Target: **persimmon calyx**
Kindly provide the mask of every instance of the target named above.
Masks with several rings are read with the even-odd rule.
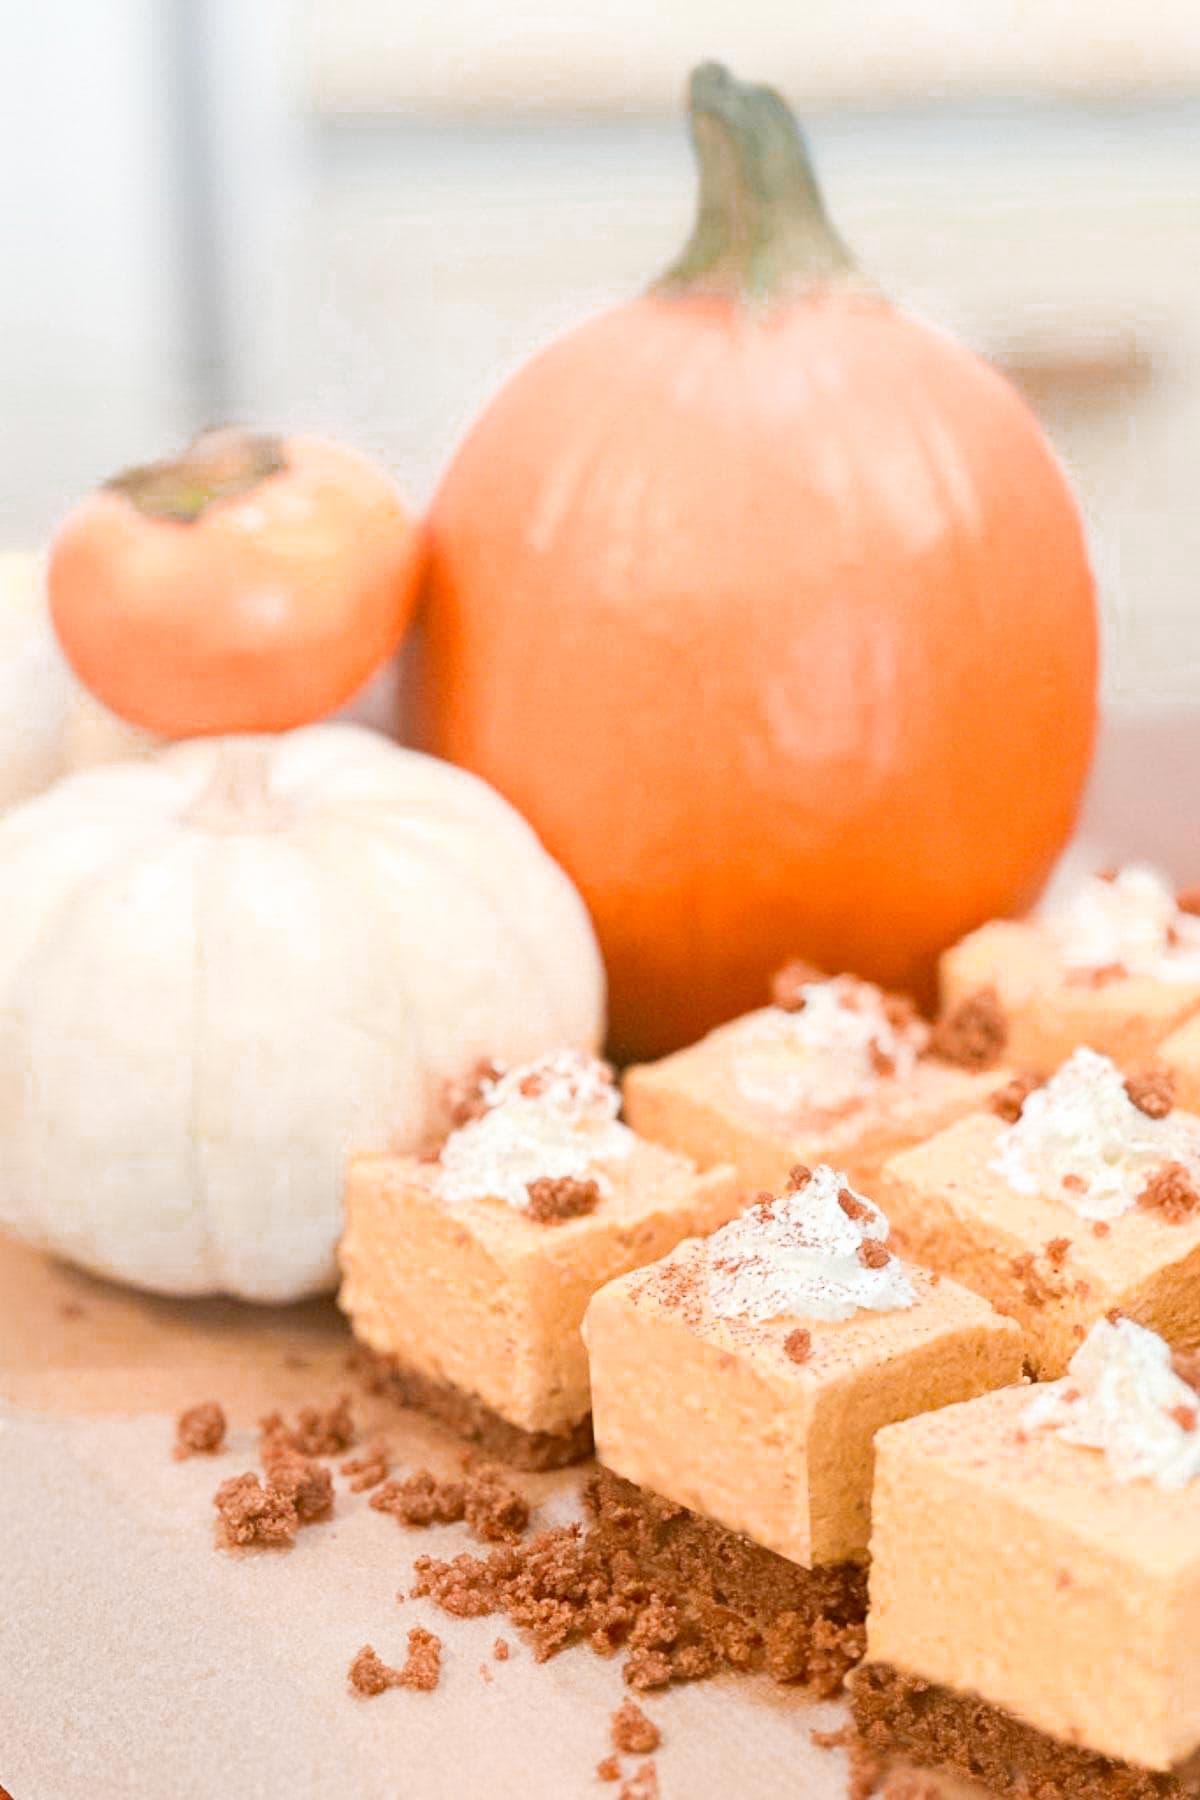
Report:
[[[793,297],[807,289],[835,283],[870,289],[827,216],[804,137],[785,99],[771,87],[738,82],[722,64],[706,63],[692,71],[688,96],[689,119],[699,175],[698,209],[691,237],[679,258],[655,285],[655,291],[715,293],[763,305]]]
[[[282,440],[275,435],[249,432],[230,426],[202,431],[178,456],[124,470],[104,483],[105,490],[123,495],[143,516],[184,524],[197,522],[212,505],[247,494],[267,478],[287,469]]]

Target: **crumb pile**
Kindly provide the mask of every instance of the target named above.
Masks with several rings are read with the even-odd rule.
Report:
[[[178,1416],[173,1454],[178,1461],[196,1454],[216,1454],[223,1448],[228,1424],[223,1409],[216,1401],[207,1401],[185,1410]]]
[[[499,1546],[483,1557],[464,1552],[450,1559],[418,1558],[411,1595],[430,1598],[451,1617],[504,1616],[529,1635],[536,1660],[544,1661],[572,1643],[585,1642],[602,1657],[624,1652],[624,1679],[634,1689],[648,1690],[712,1675],[722,1668],[765,1669],[780,1681],[807,1682],[823,1695],[839,1691],[846,1672],[862,1654],[865,1573],[849,1567],[810,1573],[774,1558],[764,1575],[761,1554],[733,1570],[728,1535],[666,1502],[639,1495],[603,1470],[584,1490],[590,1523],[543,1530],[521,1543]],[[718,1589],[740,1579],[745,1590],[736,1612]],[[713,1554],[721,1538],[723,1561]]]
[[[440,1478],[427,1468],[418,1470],[399,1481],[389,1481],[374,1493],[369,1504],[376,1510],[394,1516],[401,1525],[422,1529],[434,1524],[465,1522],[475,1536],[485,1542],[500,1543],[516,1541],[529,1525],[529,1506],[523,1495],[511,1483],[501,1465],[489,1462],[474,1464],[467,1461],[462,1479]]]
[[[213,1498],[218,1517],[217,1542],[222,1549],[289,1546],[299,1528],[329,1518],[334,1507],[333,1473],[317,1459],[332,1457],[354,1444],[355,1428],[348,1397],[343,1395],[329,1409],[303,1408],[294,1426],[289,1427],[277,1412],[260,1421],[259,1454],[264,1478],[251,1471],[223,1481]],[[177,1444],[189,1415],[183,1414],[177,1428]],[[206,1409],[193,1408],[192,1415]]]
[[[428,1692],[437,1688],[440,1678],[442,1643],[436,1635],[421,1627],[415,1627],[408,1632],[408,1652],[403,1668],[397,1669],[384,1663],[371,1646],[363,1646],[350,1665],[348,1680],[353,1692],[362,1697],[374,1697],[393,1687]]]
[[[968,996],[940,1017],[934,1026],[930,1042],[930,1051],[942,1060],[972,1071],[982,1072],[995,1066],[1003,1056],[1008,1040],[1007,1020],[996,991],[993,987],[985,987]]]

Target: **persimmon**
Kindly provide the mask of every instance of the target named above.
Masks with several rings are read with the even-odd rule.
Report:
[[[590,903],[609,969],[613,1053],[621,1058],[662,1053],[766,998],[769,972],[791,956],[926,991],[938,950],[987,918],[1033,902],[1072,827],[1091,756],[1096,713],[1097,619],[1082,523],[1066,478],[1030,408],[999,373],[950,337],[900,312],[861,276],[825,214],[800,132],[780,96],[707,65],[693,76],[690,111],[701,177],[696,229],[683,255],[651,291],[581,324],[518,370],[467,435],[437,489],[428,521],[419,678],[407,687],[417,741],[486,778],[523,812]]]
[[[203,433],[179,457],[126,471],[87,496],[64,520],[51,545],[47,578],[52,619],[66,655],[79,678],[112,712],[165,737],[284,730],[318,719],[343,705],[399,645],[413,607],[418,558],[413,522],[390,476],[359,454],[333,441],[298,435],[284,438],[225,428]]]

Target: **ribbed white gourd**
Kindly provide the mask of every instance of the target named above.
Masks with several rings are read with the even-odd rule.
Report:
[[[603,1036],[604,978],[584,904],[517,813],[475,777],[352,725],[318,725],[278,738],[203,739],[70,777],[0,821],[0,1225],[93,1271],[161,1292],[287,1300],[331,1286],[345,1158],[355,1148],[418,1146],[434,1123],[441,1085],[480,1055],[520,1061],[561,1043],[595,1049]]]

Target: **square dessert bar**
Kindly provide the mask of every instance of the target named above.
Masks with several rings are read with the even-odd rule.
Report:
[[[739,1205],[736,1177],[726,1168],[699,1174],[687,1159],[641,1141],[616,1119],[619,1099],[609,1070],[592,1059],[565,1052],[507,1073],[488,1071],[460,1103],[457,1124],[433,1160],[378,1154],[355,1157],[348,1173],[340,1302],[368,1356],[368,1379],[404,1404],[420,1406],[515,1464],[547,1468],[585,1456],[591,1448],[588,1371],[580,1324],[591,1293],[609,1279],[663,1255],[682,1238],[709,1232],[733,1217]]]
[[[1004,1050],[1002,1020],[988,1000],[972,999],[932,1030],[908,1001],[848,975],[827,979],[798,963],[780,972],[774,983],[774,1004],[720,1027],[696,1044],[653,1064],[628,1069],[624,1083],[626,1117],[641,1134],[690,1155],[701,1167],[732,1162],[748,1190],[781,1186],[793,1164],[829,1160],[869,1192],[885,1158],[980,1106],[1008,1078],[996,1069]]]
[[[1175,1095],[1180,1106],[1200,1115],[1200,1012],[1163,1041],[1158,1050],[1156,1060],[1170,1076],[1174,1084]]]
[[[944,954],[939,968],[942,1005],[953,1010],[977,994],[989,994],[1000,1007],[1006,1027],[1006,1059],[1015,1067],[1050,1073],[1081,1044],[1105,1053],[1127,1070],[1148,1062],[1164,1039],[1200,1010],[1200,918],[1178,906],[1172,888],[1150,870],[1133,865],[1110,876],[1090,877],[1064,904],[1036,919],[987,923]]]
[[[1160,1338],[1129,1321],[1099,1322],[1075,1358],[1068,1378],[1048,1387],[1005,1390],[887,1428],[877,1438],[867,1658],[850,1683],[859,1738],[881,1759],[893,1754],[983,1784],[991,1793],[1051,1800],[1181,1800],[1200,1792],[1200,1398]]]
[[[1021,1324],[1031,1368],[1041,1378],[1059,1377],[1090,1325],[1114,1307],[1154,1328],[1180,1348],[1200,1344],[1200,1119],[1171,1106],[1170,1083],[1158,1075],[1125,1078],[1108,1057],[1080,1048],[1048,1083],[1021,1099],[1019,1089],[997,1101],[1009,1114],[973,1113],[925,1143],[893,1157],[882,1173],[879,1192],[903,1253],[964,1283]]]
[[[605,1470],[629,1484],[626,1499],[653,1523],[666,1504],[674,1510],[673,1533],[702,1543],[714,1599],[740,1613],[767,1645],[780,1628],[769,1599],[800,1628],[782,1664],[790,1678],[811,1679],[817,1667],[829,1673],[830,1631],[842,1634],[841,1674],[858,1653],[871,1491],[874,1434],[882,1425],[1021,1378],[1021,1335],[973,1293],[901,1264],[887,1249],[887,1219],[828,1166],[796,1172],[791,1190],[759,1203],[707,1241],[683,1242],[661,1262],[606,1285],[591,1300],[584,1327],[590,1358],[597,1455]],[[652,1553],[644,1560],[647,1580],[661,1580],[670,1572]]]

